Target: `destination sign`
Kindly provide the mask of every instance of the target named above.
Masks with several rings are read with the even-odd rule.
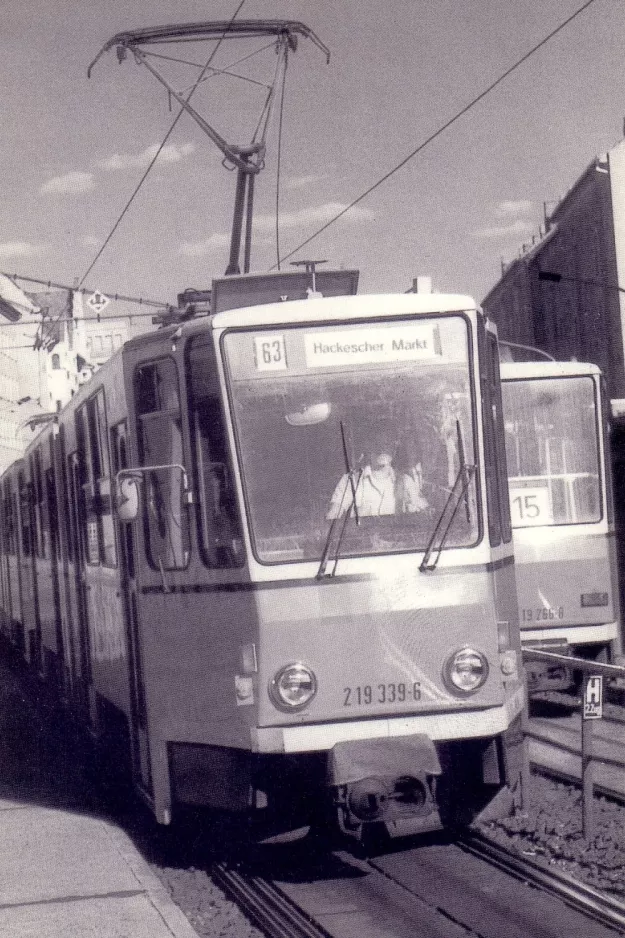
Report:
[[[397,326],[350,329],[337,332],[320,332],[304,335],[306,364],[309,368],[425,360],[442,356],[439,325],[406,323]]]

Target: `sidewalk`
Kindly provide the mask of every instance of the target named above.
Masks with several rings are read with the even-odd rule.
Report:
[[[58,739],[51,748],[48,741],[60,724],[49,719],[22,692],[21,685],[0,657],[0,938],[197,938],[197,934],[123,830],[101,817],[77,795],[74,753]]]
[[[3,938],[130,938],[198,938],[195,931],[123,832],[112,824],[96,818],[50,808],[23,805],[16,801],[1,799],[0,804],[0,934]]]

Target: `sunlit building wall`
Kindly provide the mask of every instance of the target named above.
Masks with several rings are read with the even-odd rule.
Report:
[[[500,279],[482,301],[486,312],[497,323],[500,336],[514,342],[536,346],[560,360],[574,359],[596,363],[605,373],[611,399],[625,399],[625,292],[618,287],[625,287],[625,145],[625,140],[606,154],[595,159],[546,218],[546,234],[505,268]]]

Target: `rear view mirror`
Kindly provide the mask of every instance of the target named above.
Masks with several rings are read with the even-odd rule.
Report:
[[[289,425],[297,427],[309,426],[324,422],[330,416],[331,410],[331,403],[323,402],[307,406],[300,410],[285,415],[285,419]]]
[[[133,521],[137,518],[139,509],[139,482],[141,477],[131,470],[127,471],[122,470],[117,475],[116,479],[115,500],[118,517],[121,522],[129,522]]]

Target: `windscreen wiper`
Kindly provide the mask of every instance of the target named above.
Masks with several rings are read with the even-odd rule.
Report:
[[[460,421],[456,419],[456,425],[458,445],[459,462],[460,466],[466,468],[464,449],[464,443],[461,431]],[[465,512],[467,523],[471,524],[471,513],[468,495],[468,482],[461,495],[461,499],[464,498],[465,506]]]
[[[467,520],[470,524],[471,518],[468,494],[469,485],[477,469],[477,465],[466,465],[465,460],[459,421],[456,421],[459,445],[458,447],[460,466],[452,488],[446,500],[427,545],[419,569],[422,572],[434,570],[438,563],[447,537],[462,501],[465,500],[465,507]],[[458,496],[444,528],[443,527],[448,510],[454,501],[457,492]],[[437,537],[442,530],[437,549],[433,548]]]
[[[356,497],[364,468],[359,468],[356,479],[354,479],[355,471],[351,466],[348,453],[344,423],[341,419],[340,428],[343,454],[347,478],[346,483],[336,515],[331,522],[322,553],[316,579],[335,575],[340,554],[341,545],[348,520],[353,511],[356,524],[361,524],[356,503]],[[342,520],[334,554],[334,565],[330,574],[326,573],[326,568],[336,526],[338,521]],[[341,518],[341,510],[349,487],[351,491],[351,500]]]

